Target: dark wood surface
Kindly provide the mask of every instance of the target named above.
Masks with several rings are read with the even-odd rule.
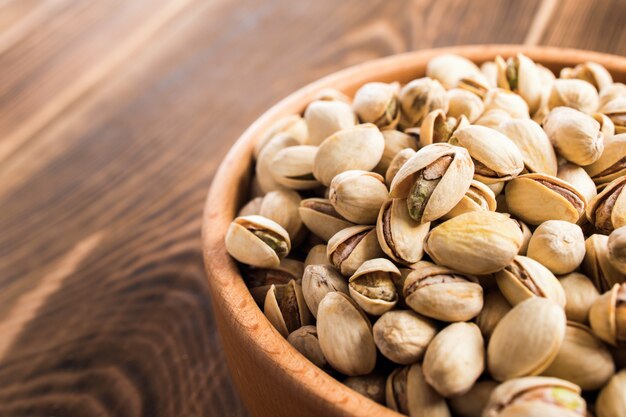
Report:
[[[231,382],[215,328],[201,259],[200,228],[203,202],[214,171],[237,136],[269,106],[293,90],[328,73],[365,60],[409,50],[458,44],[499,43],[532,43],[583,48],[625,55],[626,51],[626,5],[623,0],[435,1],[396,1],[128,0],[0,0],[0,416],[242,416],[247,415]]]

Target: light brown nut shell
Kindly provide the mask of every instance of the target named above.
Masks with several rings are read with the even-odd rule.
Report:
[[[393,180],[402,166],[414,155],[415,155],[416,151],[410,148],[407,148],[397,153],[390,163],[385,174],[385,182],[389,187]]]
[[[625,279],[625,275],[621,273],[618,269],[614,267],[609,258],[608,243],[608,236],[600,234],[592,234],[585,242],[586,251],[582,266],[583,270],[592,281],[596,287],[601,292],[605,292],[612,288],[614,284],[623,282]]]
[[[558,169],[557,177],[562,180],[568,182],[582,194],[583,194],[588,202],[592,200],[597,194],[597,189],[595,183],[583,168],[569,162],[560,165]]]
[[[596,184],[602,184],[610,182],[617,178],[626,174],[626,132],[615,136],[605,137],[605,149],[600,158],[590,165],[584,168],[592,179]]]
[[[428,62],[426,70],[426,75],[434,79],[438,80],[441,84],[447,88],[451,88],[456,87],[461,79],[466,77],[473,76],[480,74],[480,70],[475,63],[464,57],[453,54],[443,54],[435,57]]]
[[[310,198],[301,201],[299,210],[299,214],[302,221],[307,228],[316,235],[326,241],[327,241],[334,235],[341,230],[355,225],[338,214],[328,199],[314,198]],[[315,207],[324,207],[321,210]]]
[[[349,293],[353,300],[368,314],[378,316],[392,309],[397,303],[399,298],[396,290],[394,284],[400,280],[401,274],[397,267],[390,261],[384,258],[376,258],[364,261],[350,278],[348,283]],[[376,291],[376,287],[373,289],[367,288],[366,293],[359,292],[357,285],[361,279],[366,279],[369,274],[376,274],[378,279],[386,280],[379,285],[389,284],[393,290],[389,300],[378,298],[368,293],[370,291]]]
[[[335,176],[332,181],[329,188],[329,200],[337,212],[346,219],[356,224],[374,224],[383,203],[387,198],[388,192],[383,177],[377,173],[357,170],[350,170],[341,173]]]
[[[280,285],[272,285],[268,291],[264,302],[263,311],[269,321],[283,337],[287,338],[288,335],[302,326],[310,324],[312,319],[303,297],[301,285],[292,280],[288,284]],[[280,308],[286,304],[282,297],[291,297],[287,304],[289,310],[284,311]],[[290,317],[285,317],[286,312]]]
[[[484,338],[489,339],[500,320],[511,310],[512,306],[501,293],[498,289],[491,291],[485,295],[483,308],[476,318],[476,323],[479,327]]]
[[[306,325],[290,333],[287,339],[291,345],[295,347],[298,351],[316,366],[323,369],[328,366],[326,359],[319,345],[319,341],[317,335],[317,328],[313,325]]]
[[[308,131],[308,139],[306,144],[316,146],[320,145],[323,141],[331,135],[341,130],[355,126],[356,122],[356,117],[350,105],[344,102],[335,100],[318,100],[310,103],[304,113],[304,119],[306,120]]]
[[[392,161],[396,155],[404,149],[412,149],[416,151],[418,148],[418,141],[412,136],[397,130],[389,129],[382,131],[385,143],[383,154],[379,162],[373,171],[381,175],[385,176],[386,173]]]
[[[290,189],[299,190],[306,190],[315,188],[320,186],[319,182],[312,177],[312,172],[313,162],[317,153],[318,148],[316,146],[304,145],[298,145],[285,148],[277,152],[270,164],[271,173],[275,181],[281,185]]]
[[[279,190],[270,192],[266,194],[261,203],[258,214],[274,221],[283,227],[289,234],[291,240],[294,241],[302,229],[302,222],[298,211],[301,202],[301,198],[297,192],[289,190]]]
[[[608,252],[608,258],[611,265],[616,269],[626,276],[626,226],[623,226],[616,229],[610,234],[607,242]]]
[[[611,379],[605,387],[601,391],[596,402],[596,411],[597,417],[623,417],[626,413],[626,370],[622,370],[614,376]]]
[[[399,85],[397,82],[391,83],[371,82],[362,85],[355,94],[352,106],[354,111],[362,123],[371,123],[375,124],[382,129],[395,127],[399,120],[400,114],[397,102],[397,96],[399,89]]]
[[[277,267],[280,263],[280,259],[276,252],[267,244],[262,240],[251,232],[250,229],[267,231],[283,241],[286,245],[287,251],[286,256],[291,248],[291,244],[289,235],[280,225],[273,221],[264,217],[256,215],[237,217],[231,223],[227,232],[225,240],[225,245],[229,254],[238,261],[248,265],[266,268]]]
[[[584,324],[588,323],[588,316],[591,306],[597,299],[600,295],[598,291],[589,278],[580,273],[573,272],[564,276],[560,277],[561,284],[565,292],[566,298],[565,312],[568,320]]]
[[[422,359],[426,349],[438,330],[436,322],[428,318],[409,310],[394,310],[385,313],[377,320],[373,327],[373,332],[374,340],[378,348],[383,355],[395,363],[406,365],[414,363]]]
[[[495,211],[497,204],[494,192],[486,185],[480,182],[481,181],[472,180],[470,187],[459,203],[441,218],[444,220],[448,220],[461,214],[473,211]]]
[[[329,241],[327,247],[327,254],[329,259],[334,266],[340,270],[343,275],[348,276],[352,275],[366,260],[385,257],[378,243],[376,232],[373,226],[352,226],[336,233]],[[351,239],[360,239],[357,244],[352,247],[345,256],[336,256],[337,250],[341,251],[345,245],[349,245]]]
[[[557,107],[563,106],[568,107],[587,113],[592,113],[597,109],[599,100],[597,91],[592,84],[586,81],[578,79],[556,79],[553,84],[549,99],[548,104],[551,109]]]
[[[582,229],[577,225],[572,223],[559,220],[550,220],[539,225],[531,237],[528,248],[528,256],[533,259],[539,262],[546,267],[553,273],[557,275],[567,274],[575,270],[581,263],[585,255],[585,238]]]
[[[551,143],[547,136],[539,124],[529,119],[511,119],[500,124],[497,129],[514,143],[519,149],[522,155],[525,167],[529,172],[536,173],[542,173],[553,176],[557,175],[557,158]]]
[[[308,133],[306,122],[300,115],[289,115],[280,119],[273,123],[266,133],[255,143],[254,151],[253,152],[255,159],[257,159],[261,151],[268,142],[279,133],[285,133],[286,135],[291,137],[301,144],[303,144],[307,141]]]
[[[615,284],[611,289],[600,296],[594,303],[589,312],[589,318],[592,329],[595,335],[610,345],[622,347],[626,346],[626,332],[624,329],[626,326],[626,317],[622,314],[618,314],[618,299],[620,295],[626,293],[626,284]],[[619,312],[623,313],[624,310],[623,305]]]
[[[490,380],[483,380],[475,383],[473,387],[466,393],[462,395],[451,397],[448,401],[450,407],[457,417],[482,417],[482,413],[489,399],[491,394],[498,384],[497,382]]]
[[[450,412],[447,406],[445,399],[436,392],[425,380],[421,364],[414,364],[408,367],[398,368],[391,373],[387,379],[386,388],[386,405],[393,410],[397,411],[410,417],[451,417]],[[399,393],[396,389],[397,385],[401,386]]]
[[[605,233],[608,234],[615,229],[626,225],[626,191],[626,176],[622,176],[612,181],[593,199],[589,203],[586,209],[586,214],[587,218],[596,228]]]
[[[331,265],[310,265],[305,268],[302,278],[302,290],[304,299],[312,315],[317,318],[319,304],[328,292],[339,291],[348,294],[348,286],[344,277]]]
[[[360,376],[352,376],[347,378],[342,381],[348,387],[362,395],[374,401],[383,405],[385,404],[386,375],[381,372],[376,372],[376,371],[371,374]]]
[[[272,161],[278,152],[288,147],[301,145],[299,141],[286,133],[280,133],[271,138],[259,153],[255,167],[255,177],[259,184],[258,183],[260,189],[264,194],[274,190],[286,189],[288,188],[280,184],[274,179],[271,168]]]

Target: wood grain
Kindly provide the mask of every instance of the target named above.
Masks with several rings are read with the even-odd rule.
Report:
[[[190,0],[181,5],[177,0],[65,0],[45,1],[0,0],[0,257],[0,416],[242,416],[246,413],[230,381],[215,326],[202,263],[199,234],[203,201],[216,166],[238,135],[267,108],[293,90],[335,70],[373,58],[414,49],[465,43],[522,43],[541,2],[475,1],[331,1],[303,2],[247,0]],[[584,47],[626,54],[623,8],[616,13],[619,1],[600,0],[589,7],[582,1],[560,1],[539,43]]]

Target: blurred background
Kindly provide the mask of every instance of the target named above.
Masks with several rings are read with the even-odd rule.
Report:
[[[231,384],[214,324],[201,256],[200,231],[202,206],[214,171],[237,136],[267,108],[292,91],[324,75],[370,59],[412,50],[461,44],[518,43],[572,47],[626,55],[626,3],[622,0],[413,0],[374,1],[200,0],[0,0],[0,416],[246,416],[245,410]]]

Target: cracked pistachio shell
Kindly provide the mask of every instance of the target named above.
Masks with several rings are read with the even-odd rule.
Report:
[[[498,287],[506,299],[514,306],[532,297],[544,297],[554,302],[563,308],[566,302],[564,290],[556,277],[543,265],[530,257],[522,256],[516,256],[514,260],[507,266],[496,273],[496,279]]]
[[[352,376],[342,380],[343,384],[362,395],[376,402],[385,405],[386,376],[379,372],[373,372],[372,374],[360,376]]]
[[[267,293],[264,304],[263,311],[270,322],[282,336],[286,338],[290,333],[311,322],[311,316],[303,298],[301,286],[292,280],[288,284],[280,285],[272,285]]]
[[[327,257],[327,248],[325,244],[319,244],[312,247],[309,251],[305,260],[304,265],[305,268],[310,265],[330,265],[330,262]]]
[[[374,340],[378,348],[383,355],[390,360],[398,364],[407,365],[417,362],[422,359],[426,349],[438,330],[436,322],[428,318],[418,315],[412,311],[404,310],[393,310],[385,313],[377,320],[373,327]]]
[[[391,161],[387,170],[385,174],[385,181],[387,185],[390,185],[400,169],[405,163],[415,155],[416,151],[411,148],[406,148],[397,153],[395,157]]]
[[[600,296],[591,307],[589,314],[590,324],[594,334],[607,343],[613,346],[622,347],[626,347],[626,283],[615,284],[611,289]]]
[[[252,199],[245,204],[238,212],[237,217],[252,215],[260,215],[260,211],[264,197],[259,196]]]
[[[283,227],[289,234],[291,240],[294,241],[296,237],[302,230],[302,222],[299,213],[299,207],[301,202],[301,198],[297,192],[288,190],[277,190],[266,194],[261,203],[258,214],[274,221]]]
[[[374,169],[374,171],[384,176],[386,172],[395,156],[401,151],[408,148],[416,151],[418,148],[418,141],[412,136],[397,130],[390,129],[382,131],[385,143],[385,147],[381,159],[378,164]]]
[[[531,237],[528,248],[528,257],[538,261],[556,275],[560,275],[569,273],[575,270],[581,263],[585,254],[585,238],[582,229],[578,225],[560,220],[550,220],[539,225]]]
[[[472,180],[470,187],[459,203],[445,215],[441,219],[447,220],[461,214],[473,211],[495,211],[497,203],[494,192],[486,185],[476,180]]]
[[[259,153],[255,167],[255,178],[257,179],[260,190],[264,193],[267,193],[274,190],[287,189],[284,185],[279,184],[275,179],[272,173],[271,165],[275,156],[282,150],[289,147],[301,145],[299,141],[286,133],[278,133],[270,139]]]
[[[566,318],[563,308],[549,299],[541,297],[532,297],[513,307],[498,323],[489,341],[487,357],[489,370],[494,379],[502,381],[523,376],[537,375],[544,371],[556,357],[564,340],[566,327]]]
[[[467,77],[481,74],[479,67],[467,58],[453,54],[443,54],[433,58],[428,62],[425,75],[438,81],[447,88],[451,88],[456,87],[461,79]]]
[[[327,186],[331,183],[332,179],[339,173],[350,170],[359,170],[370,171],[378,164],[382,156],[385,144],[383,135],[374,124],[362,124],[336,132],[327,138],[319,147],[313,163],[313,174],[318,181]]]
[[[318,308],[321,301],[329,292],[340,292],[348,294],[348,285],[346,280],[332,265],[310,265],[305,268],[302,278],[302,291],[304,299],[312,315],[317,318],[318,312]]]
[[[613,122],[614,126],[615,133],[618,134],[626,133],[626,97],[620,97],[612,100],[607,103],[602,107],[601,106],[600,112],[604,114]]]
[[[376,232],[373,226],[353,226],[342,230],[333,235],[328,242],[327,251],[328,258],[335,267],[340,270],[343,275],[349,276],[355,273],[358,268],[366,261],[371,259],[385,257],[381,249],[377,239]]]
[[[621,273],[626,275],[626,226],[622,226],[614,230],[609,236],[607,243],[609,261],[613,267],[621,272]]]
[[[308,133],[307,126],[305,121],[300,115],[289,115],[277,120],[269,129],[266,134],[261,137],[262,138],[255,143],[254,152],[254,156],[257,160],[261,151],[271,139],[280,133],[287,134],[285,135],[294,138],[299,144],[303,144],[307,141]]]
[[[510,213],[528,224],[537,225],[549,220],[561,220],[576,223],[585,211],[586,199],[579,191],[570,184],[555,177],[543,174],[524,174],[513,179],[507,184],[505,192],[506,203]]]
[[[589,278],[580,273],[574,272],[561,277],[559,280],[565,292],[566,298],[565,312],[568,320],[584,324],[588,323],[588,314],[592,304],[596,301],[600,294]]]
[[[545,417],[586,417],[586,402],[581,396],[581,389],[577,385],[561,379],[548,377],[525,377],[510,380],[503,383],[494,389],[483,413],[483,417],[524,417],[528,416]]]
[[[600,231],[604,233],[609,234],[615,229],[626,225],[626,192],[623,191],[626,184],[626,176],[622,176],[614,180],[610,183],[593,199],[589,203],[586,210],[587,219]]]
[[[344,218],[337,212],[328,199],[316,198],[309,198],[301,201],[299,209],[299,213],[302,221],[308,229],[323,240],[327,241],[335,234],[341,230],[355,225]]]
[[[441,224],[430,231],[425,242],[425,250],[436,263],[464,273],[482,275],[498,271],[510,263],[516,255],[521,247],[523,238],[521,230],[517,223],[506,215],[489,211],[468,212],[455,217]]]
[[[604,87],[600,90],[599,99],[599,103],[598,108],[601,109],[608,103],[614,99],[622,97],[626,97],[626,85],[622,83],[614,83]]]
[[[365,375],[371,373],[376,363],[376,348],[373,338],[371,324],[366,316],[348,296],[340,292],[329,292],[319,304],[317,320],[318,337],[321,349],[330,365],[338,371],[348,376]]]
[[[603,152],[604,148],[604,136],[600,129],[600,124],[591,116],[574,109],[566,107],[556,107],[548,114],[543,123],[543,127],[548,137],[558,153],[569,161],[582,166],[590,165],[599,159]]]
[[[608,241],[608,236],[600,234],[593,234],[585,241],[586,253],[583,261],[582,268],[589,277],[600,292],[604,292],[610,289],[614,284],[623,282],[626,278],[618,269],[614,267],[609,258]]]
[[[281,260],[280,265],[272,268],[251,268],[245,269],[242,273],[245,281],[248,286],[255,301],[261,306],[263,305],[265,298],[270,287],[274,284],[278,285],[282,284],[286,284],[293,280],[300,284],[304,268],[303,262],[286,258]]]
[[[401,274],[397,267],[389,260],[382,258],[366,260],[349,279],[349,293],[353,300],[368,314],[378,316],[392,309],[398,301],[398,295],[394,283],[400,279]]]
[[[280,263],[280,259],[286,257],[291,248],[291,244],[289,236],[283,227],[271,220],[261,216],[256,215],[237,217],[232,221],[226,234],[225,243],[228,253],[238,261],[248,265],[259,267],[277,267]]]
[[[496,57],[495,61],[497,68],[497,77],[498,87],[517,93],[525,100],[528,105],[531,114],[535,113],[541,105],[542,93],[539,73],[535,64],[531,59],[520,53],[513,57],[508,58],[506,61],[500,56]]]
[[[413,155],[400,169],[394,178],[390,186],[390,198],[406,198],[410,216],[423,224],[437,219],[449,212],[463,197],[470,186],[473,174],[473,163],[466,149],[444,143],[439,143],[426,146]]]
[[[453,117],[458,119],[464,116],[472,123],[476,121],[480,117],[484,110],[484,104],[481,98],[477,95],[465,89],[458,88],[454,88],[447,91],[448,101],[448,111],[447,113],[448,117]]]
[[[309,104],[304,113],[304,118],[306,122],[309,134],[307,144],[316,146],[321,144],[328,137],[341,130],[355,126],[356,122],[356,117],[350,105],[344,102],[335,100],[317,100]]]
[[[298,190],[305,190],[315,188],[320,185],[314,177],[312,173],[313,167],[313,162],[316,156],[318,148],[316,146],[300,145],[285,148],[279,151],[274,157],[270,165],[270,170],[276,182],[285,187]]]
[[[515,118],[529,118],[529,107],[522,97],[512,92],[499,88],[489,91],[485,97],[485,113],[492,110],[497,109],[502,110],[509,114],[510,117]]]
[[[560,179],[567,182],[576,188],[586,199],[586,201],[591,201],[597,194],[597,189],[595,184],[583,167],[567,162],[560,165],[558,169],[557,176]]]
[[[615,372],[615,367],[611,354],[606,346],[597,338],[593,334],[590,328],[582,324],[572,322],[568,322],[564,341],[559,352],[554,360],[542,375],[554,377],[569,381],[577,385],[586,391],[591,390],[596,390],[604,386]]]
[[[626,370],[622,370],[611,378],[606,386],[601,390],[596,402],[596,413],[597,417],[622,417],[626,415]]]
[[[460,273],[451,269],[425,261],[421,261],[413,266],[414,270],[407,277],[404,283],[403,293],[408,306],[416,312],[428,317],[447,322],[464,321],[470,320],[479,314],[483,306],[483,291],[476,278],[470,275]]]
[[[592,164],[584,168],[591,178],[597,184],[602,184],[610,182],[626,174],[626,132],[615,136],[605,137],[604,150],[601,157]]]
[[[513,118],[505,111],[501,109],[494,108],[484,112],[482,115],[475,123],[477,125],[488,127],[493,129],[497,129],[503,123]]]
[[[446,112],[448,104],[446,92],[443,86],[437,81],[427,77],[414,80],[402,87],[398,96],[401,114],[401,126],[405,128],[412,127],[419,127],[427,114],[436,109],[442,109]]]
[[[329,192],[329,199],[336,211],[346,219],[357,224],[374,224],[383,203],[388,198],[388,191],[382,176],[373,172],[354,170],[349,170],[341,173],[334,177],[330,185]]]
[[[425,380],[423,370],[421,364],[413,364],[413,365],[395,369],[388,377],[386,383],[386,405],[393,410],[410,417],[450,417],[451,415],[447,405],[445,399],[436,392]]]
[[[473,93],[480,97],[483,101],[489,90],[496,87],[496,76],[495,71],[492,76],[492,74],[487,74],[483,72],[470,75],[464,77],[459,80],[458,84],[458,88],[464,89]],[[495,70],[495,67],[492,68]]]
[[[412,219],[409,215],[405,199],[389,199],[383,205],[380,210],[376,225],[376,231],[378,240],[381,248],[391,259],[397,262],[409,265],[419,261],[423,256],[423,243],[427,234],[430,229],[430,223],[419,223]]]
[[[352,106],[353,110],[356,114],[362,123],[373,123],[381,129],[393,129],[398,123],[400,118],[400,114],[398,106],[397,97],[399,90],[399,85],[397,82],[391,83],[371,82],[363,85],[359,88],[355,94]]]
[[[437,109],[428,114],[419,128],[407,129],[407,132],[413,132],[414,129],[419,131],[419,143],[421,147],[434,143],[447,142],[455,131],[470,124],[466,116],[462,116],[458,118],[447,116],[441,109]]]
[[[429,345],[424,356],[423,369],[424,376],[428,384],[432,386],[438,393],[445,397],[449,397],[466,393],[474,384],[485,368],[485,355],[483,339],[479,328],[473,323],[458,322],[449,325],[435,336]]]
[[[497,129],[514,143],[520,151],[523,159],[526,170],[533,173],[542,173],[554,176],[557,174],[557,167],[558,167],[556,155],[549,139],[539,124],[529,119],[512,119],[502,123]]]
[[[565,79],[578,79],[586,81],[595,87],[597,91],[601,91],[605,87],[610,86],[613,82],[613,78],[607,69],[600,64],[593,62],[587,62],[576,65],[574,68],[563,68],[560,73],[560,78]]]
[[[482,309],[476,319],[476,323],[480,329],[482,334],[485,339],[489,339],[500,320],[513,308],[499,290],[495,290],[486,294],[484,298],[484,304]]]
[[[548,102],[549,109],[553,109],[557,107],[568,107],[586,113],[592,113],[598,108],[598,93],[592,84],[582,80],[576,79],[555,79]]]
[[[323,369],[328,367],[328,364],[320,347],[316,327],[313,325],[306,325],[290,333],[287,339],[290,344],[295,348],[304,356],[315,365]]]
[[[474,179],[487,184],[509,180],[519,174],[524,168],[524,160],[522,154],[517,146],[506,136],[496,130],[482,126],[473,125],[456,131],[449,141],[450,144],[463,147],[467,149],[474,163]]]
[[[498,386],[497,382],[490,380],[483,380],[475,383],[473,387],[466,393],[458,396],[452,397],[448,400],[450,408],[457,417],[482,417],[482,413],[494,389]]]

